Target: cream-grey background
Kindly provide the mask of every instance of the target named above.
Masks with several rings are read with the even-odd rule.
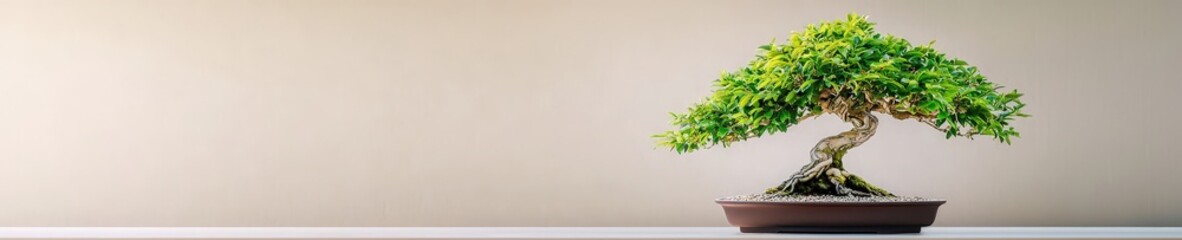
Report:
[[[718,72],[740,67],[755,54],[755,47],[821,20],[839,19],[852,10],[870,16],[881,31],[922,43],[937,39],[936,48],[977,65],[993,81],[1024,92],[1033,117],[1015,122],[1023,135],[1011,147],[988,140],[948,140],[924,125],[885,118],[876,137],[847,156],[849,169],[898,194],[946,198],[937,226],[1182,226],[1182,186],[1179,137],[1182,22],[1180,2],[1152,1],[465,1],[0,1],[0,226],[725,226],[725,220],[713,197],[762,191],[805,164],[807,150],[820,138],[849,128],[831,116],[808,121],[784,134],[681,156],[654,147],[648,135],[668,129],[668,111],[678,111],[707,95]]]

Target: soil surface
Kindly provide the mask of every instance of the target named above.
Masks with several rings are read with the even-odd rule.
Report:
[[[822,195],[792,195],[786,196],[770,194],[752,194],[748,195],[742,195],[719,198],[718,201],[738,201],[761,202],[918,202],[943,201],[939,199],[905,196],[844,196]]]

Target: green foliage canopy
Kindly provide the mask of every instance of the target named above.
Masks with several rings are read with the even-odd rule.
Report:
[[[745,67],[735,72],[725,72],[714,81],[716,88],[711,96],[689,108],[687,113],[672,113],[672,122],[678,129],[654,135],[661,144],[681,153],[721,144],[725,147],[731,143],[783,131],[807,118],[824,113],[836,114],[843,118],[849,114],[884,113],[899,119],[915,119],[944,132],[946,137],[988,135],[1008,144],[1011,138],[1020,135],[1009,124],[1014,118],[1029,116],[1021,112],[1023,104],[1017,91],[999,92],[1001,86],[990,82],[974,67],[959,59],[949,57],[933,49],[930,44],[913,46],[907,40],[875,32],[873,23],[863,16],[851,13],[846,20],[810,25],[802,32],[793,32],[786,43],[773,42],[759,47],[759,55]]]

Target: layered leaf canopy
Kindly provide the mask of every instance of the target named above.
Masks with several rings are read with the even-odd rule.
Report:
[[[784,131],[805,118],[831,112],[842,117],[847,114],[877,112],[903,119],[915,119],[944,132],[946,137],[987,135],[1006,143],[1019,134],[1008,124],[1016,117],[1025,117],[1018,91],[999,92],[1000,86],[990,82],[965,61],[947,56],[927,45],[914,45],[903,39],[875,32],[874,25],[863,16],[850,14],[846,20],[810,25],[803,32],[793,32],[787,42],[779,43],[775,41],[760,47],[759,54],[745,68],[732,72],[725,72],[716,80],[714,93],[703,101],[690,107],[687,113],[673,113],[673,123],[678,129],[655,135],[661,144],[681,153],[720,144],[726,146],[734,142]]]

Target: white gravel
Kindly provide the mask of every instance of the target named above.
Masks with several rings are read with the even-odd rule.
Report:
[[[770,194],[752,194],[748,195],[742,195],[719,198],[720,201],[740,201],[763,202],[916,202],[943,201],[940,199],[904,196],[843,196],[821,195],[797,195],[785,196]]]

